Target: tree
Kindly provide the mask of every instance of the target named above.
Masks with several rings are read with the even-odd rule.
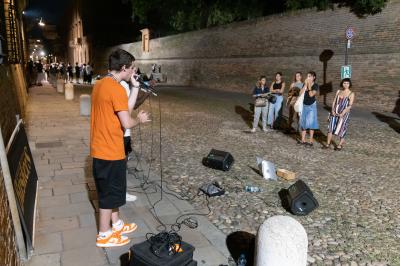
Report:
[[[149,27],[156,31],[156,35],[166,35],[174,33],[196,30],[213,26],[222,25],[236,21],[246,20],[270,14],[283,12],[287,10],[295,10],[307,8],[315,8],[322,10],[329,8],[334,8],[336,3],[340,7],[345,6],[350,7],[351,11],[360,16],[365,16],[381,12],[388,0],[267,0],[174,0],[130,0],[132,3],[134,21],[144,27]]]

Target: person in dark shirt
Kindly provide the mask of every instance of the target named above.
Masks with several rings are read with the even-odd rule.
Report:
[[[76,82],[77,83],[79,84],[80,74],[80,68],[78,62],[76,62],[75,68]]]
[[[268,125],[270,125],[271,129],[274,129],[275,125],[274,127],[275,122],[279,117],[282,106],[284,89],[285,89],[285,83],[282,79],[282,74],[281,72],[277,72],[275,76],[275,80],[271,83],[270,90],[272,94],[276,97],[276,99],[275,103],[271,102],[269,103],[268,120]]]
[[[44,79],[43,70],[43,66],[41,62],[41,60],[39,60],[36,64],[37,77],[36,84],[38,86],[42,86],[42,80]]]
[[[268,94],[269,90],[269,89],[266,85],[266,77],[261,75],[253,91],[253,97],[256,99],[262,99],[265,104],[266,105],[261,106],[257,106],[255,102],[254,112],[254,116],[253,127],[251,131],[252,133],[256,132],[256,129],[258,126],[260,115],[262,112],[262,127],[264,132],[267,132],[268,130],[266,126],[267,121],[268,107],[269,109],[268,102],[265,97],[267,92]]]
[[[73,68],[71,64],[69,62],[67,66],[68,80],[70,82],[72,82],[73,78]]]
[[[313,136],[315,130],[319,129],[318,119],[317,114],[317,110],[316,95],[319,89],[318,83],[315,83],[316,77],[316,73],[313,71],[309,71],[305,83],[300,93],[300,94],[304,94],[303,108],[300,119],[301,137],[301,141],[299,141],[299,144],[303,144],[309,147],[313,147]],[[308,129],[309,131],[310,138],[309,142],[306,142],[306,133]]]

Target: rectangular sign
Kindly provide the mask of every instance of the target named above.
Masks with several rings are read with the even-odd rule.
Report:
[[[346,66],[341,66],[341,79],[347,78],[351,78],[351,66],[349,65],[344,65]]]
[[[23,125],[21,122],[19,129],[12,142],[7,153],[7,157],[18,209],[21,218],[21,222],[24,233],[24,235],[28,249],[33,246],[33,241],[35,225],[36,203],[36,199],[38,179],[32,155],[30,149],[26,133]]]

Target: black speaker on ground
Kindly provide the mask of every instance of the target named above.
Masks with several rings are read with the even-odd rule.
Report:
[[[182,251],[172,255],[160,257],[155,255],[152,251],[150,241],[145,241],[134,245],[130,248],[130,252],[131,256],[129,266],[196,266],[197,262],[193,260],[193,253],[195,249],[192,245],[182,241],[181,246]]]
[[[298,180],[297,182],[290,186],[287,190],[283,190],[279,193],[282,201],[282,205],[286,208],[292,213],[296,215],[306,215],[319,206],[318,202],[313,195],[313,194],[309,187],[302,180]]]
[[[234,159],[232,155],[228,152],[212,149],[206,158],[205,156],[202,161],[205,166],[215,169],[226,171],[228,171],[231,167],[234,161]]]

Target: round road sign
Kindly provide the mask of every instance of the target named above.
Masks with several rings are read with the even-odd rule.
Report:
[[[346,37],[349,41],[350,40],[354,37],[355,33],[355,31],[352,27],[348,27],[346,30]]]

